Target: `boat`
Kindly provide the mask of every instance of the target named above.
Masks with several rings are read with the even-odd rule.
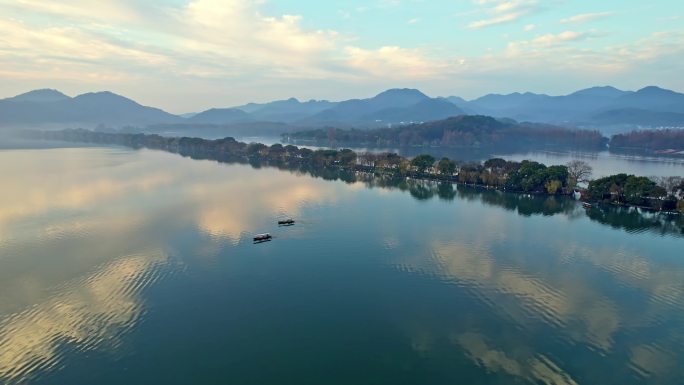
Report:
[[[287,226],[296,224],[294,223],[296,222],[292,219],[291,218],[283,220],[278,220],[278,225],[285,225]]]
[[[264,233],[262,234],[258,234],[253,237],[253,241],[256,242],[261,242],[268,241],[272,239],[272,236],[268,233]]]
[[[582,206],[586,209],[587,208],[591,208],[592,206],[593,205],[587,202],[582,202]]]

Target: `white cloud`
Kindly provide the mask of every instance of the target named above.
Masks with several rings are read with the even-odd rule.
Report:
[[[524,31],[528,32],[533,30],[537,27],[536,26],[535,24],[528,24],[524,27]]]
[[[225,78],[268,68],[277,76],[296,76],[319,77],[327,75],[320,62],[333,58],[341,37],[334,31],[307,30],[301,27],[301,17],[296,15],[266,16],[260,14],[257,2],[242,0],[195,0],[180,8],[138,9],[146,6],[135,2],[66,0],[59,3],[48,3],[31,0],[22,0],[6,8],[25,18],[24,22],[0,21],[0,61],[6,64],[4,71],[23,72],[27,64],[43,61],[43,71],[55,78],[71,77],[72,68],[77,73],[94,73],[119,72],[127,77],[126,72],[142,73],[148,71],[203,77]],[[56,21],[48,25],[31,20],[49,17]],[[131,66],[138,67],[130,72]]]
[[[475,29],[492,26],[509,22],[514,21],[521,17],[523,13],[511,13],[503,15],[487,19],[478,20],[469,24],[469,28]]]
[[[592,20],[603,18],[610,16],[614,14],[613,12],[600,12],[598,13],[587,13],[575,15],[561,20],[561,23],[583,23]]]
[[[410,79],[431,78],[437,76],[449,66],[444,62],[427,58],[425,54],[419,50],[407,49],[396,46],[386,46],[375,50],[368,50],[356,47],[347,47],[346,52],[348,56],[347,64],[361,72],[387,79]]]
[[[581,40],[590,36],[586,33],[573,31],[565,31],[558,34],[547,34],[536,37],[532,41],[533,44],[549,46],[550,45]]]
[[[476,4],[483,6],[482,11],[490,15],[488,18],[477,20],[470,23],[468,27],[472,29],[476,29],[488,27],[515,21],[531,13],[537,9],[539,5],[538,0],[475,0]]]

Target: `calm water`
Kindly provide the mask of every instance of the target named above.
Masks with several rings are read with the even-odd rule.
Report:
[[[408,182],[390,189],[327,180],[270,169],[192,160],[168,153],[105,148],[0,151],[0,170],[4,180],[0,202],[0,384],[520,384],[681,384],[684,378],[684,274],[682,219],[611,210],[583,210],[570,200],[507,195],[495,192]],[[276,237],[272,242],[252,245],[251,234],[268,231]],[[294,216],[299,222],[293,227],[276,227],[276,218]]]

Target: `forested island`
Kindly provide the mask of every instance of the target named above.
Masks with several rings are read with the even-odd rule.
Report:
[[[282,135],[285,140],[294,142],[309,141],[318,144],[333,144],[353,146],[378,147],[433,146],[468,148],[490,148],[514,150],[519,149],[539,149],[551,147],[596,150],[605,148],[608,140],[597,131],[562,128],[545,124],[520,123],[510,120],[500,120],[488,116],[462,115],[442,120],[422,123],[375,129],[350,129],[326,128],[296,132]]]
[[[342,146],[375,148],[410,147],[438,147],[447,148],[488,149],[500,151],[525,151],[545,149],[571,149],[596,151],[608,148],[612,151],[623,152],[643,152],[649,154],[684,156],[684,129],[641,130],[605,137],[600,132],[592,130],[564,128],[546,124],[528,123],[519,123],[509,119],[497,119],[487,116],[462,115],[443,120],[375,129],[343,129],[330,127],[283,134],[282,137],[285,142],[296,144],[310,143],[321,146]]]
[[[496,158],[485,161],[464,163],[446,158],[436,159],[430,155],[422,154],[412,158],[403,157],[395,153],[357,153],[349,149],[310,149],[293,145],[250,143],[240,142],[230,137],[214,140],[184,137],[165,137],[153,134],[107,133],[77,129],[57,131],[30,131],[25,134],[32,139],[60,140],[64,141],[121,145],[136,148],[158,149],[200,159],[211,159],[224,162],[249,163],[256,167],[269,166],[305,171],[319,176],[336,175],[351,177],[355,173],[364,173],[387,179],[410,179],[462,184],[504,191],[554,196],[575,193],[581,190],[584,198],[593,202],[636,207],[660,211],[684,212],[684,178],[676,176],[654,180],[641,176],[621,174],[590,180],[591,167],[581,161],[573,161],[565,165],[548,166],[541,163],[527,160],[517,162]],[[587,189],[580,188],[580,184],[587,184]]]

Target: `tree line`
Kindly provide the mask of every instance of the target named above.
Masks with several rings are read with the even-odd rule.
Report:
[[[684,179],[680,177],[659,178],[655,180],[641,176],[621,174],[590,180],[592,169],[586,162],[576,160],[564,165],[546,165],[538,162],[526,160],[519,162],[496,158],[481,162],[464,163],[446,158],[436,159],[428,153],[409,158],[393,153],[358,153],[349,149],[311,149],[292,145],[251,143],[240,142],[230,137],[214,140],[185,137],[165,137],[154,134],[105,133],[80,129],[58,131],[31,131],[26,134],[34,138],[94,143],[115,144],[136,148],[146,148],[163,150],[197,158],[270,165],[281,167],[318,169],[323,176],[327,170],[340,170],[348,172],[363,172],[390,178],[412,178],[464,184],[508,191],[550,195],[570,194],[577,190],[583,190],[587,198],[593,201],[635,206],[671,211],[676,210],[684,212]],[[589,183],[586,189],[579,187]]]
[[[462,147],[474,148],[483,147],[511,148],[540,148],[548,146],[555,146],[590,149],[605,148],[607,141],[598,131],[570,129],[543,124],[519,123],[508,120],[499,120],[486,116],[463,115],[442,120],[424,123],[366,130],[329,128],[302,131],[282,135],[286,139],[295,141],[304,140],[328,144],[332,143],[378,147],[429,146]]]
[[[613,135],[610,142],[611,148],[622,149],[637,149],[660,150],[674,149],[677,150],[684,150],[684,129],[664,129],[662,130],[640,130],[627,133]]]
[[[486,116],[468,116],[464,115],[443,120],[424,123],[366,130],[358,129],[323,128],[283,134],[284,140],[293,142],[308,141],[321,145],[344,145],[368,147],[423,147],[431,146],[472,148],[523,149],[527,150],[540,148],[555,147],[594,150],[609,148],[616,151],[642,150],[657,151],[674,150],[673,154],[684,150],[684,129],[641,130],[605,137],[599,131],[566,128],[542,124],[520,123],[508,120],[500,120]]]

